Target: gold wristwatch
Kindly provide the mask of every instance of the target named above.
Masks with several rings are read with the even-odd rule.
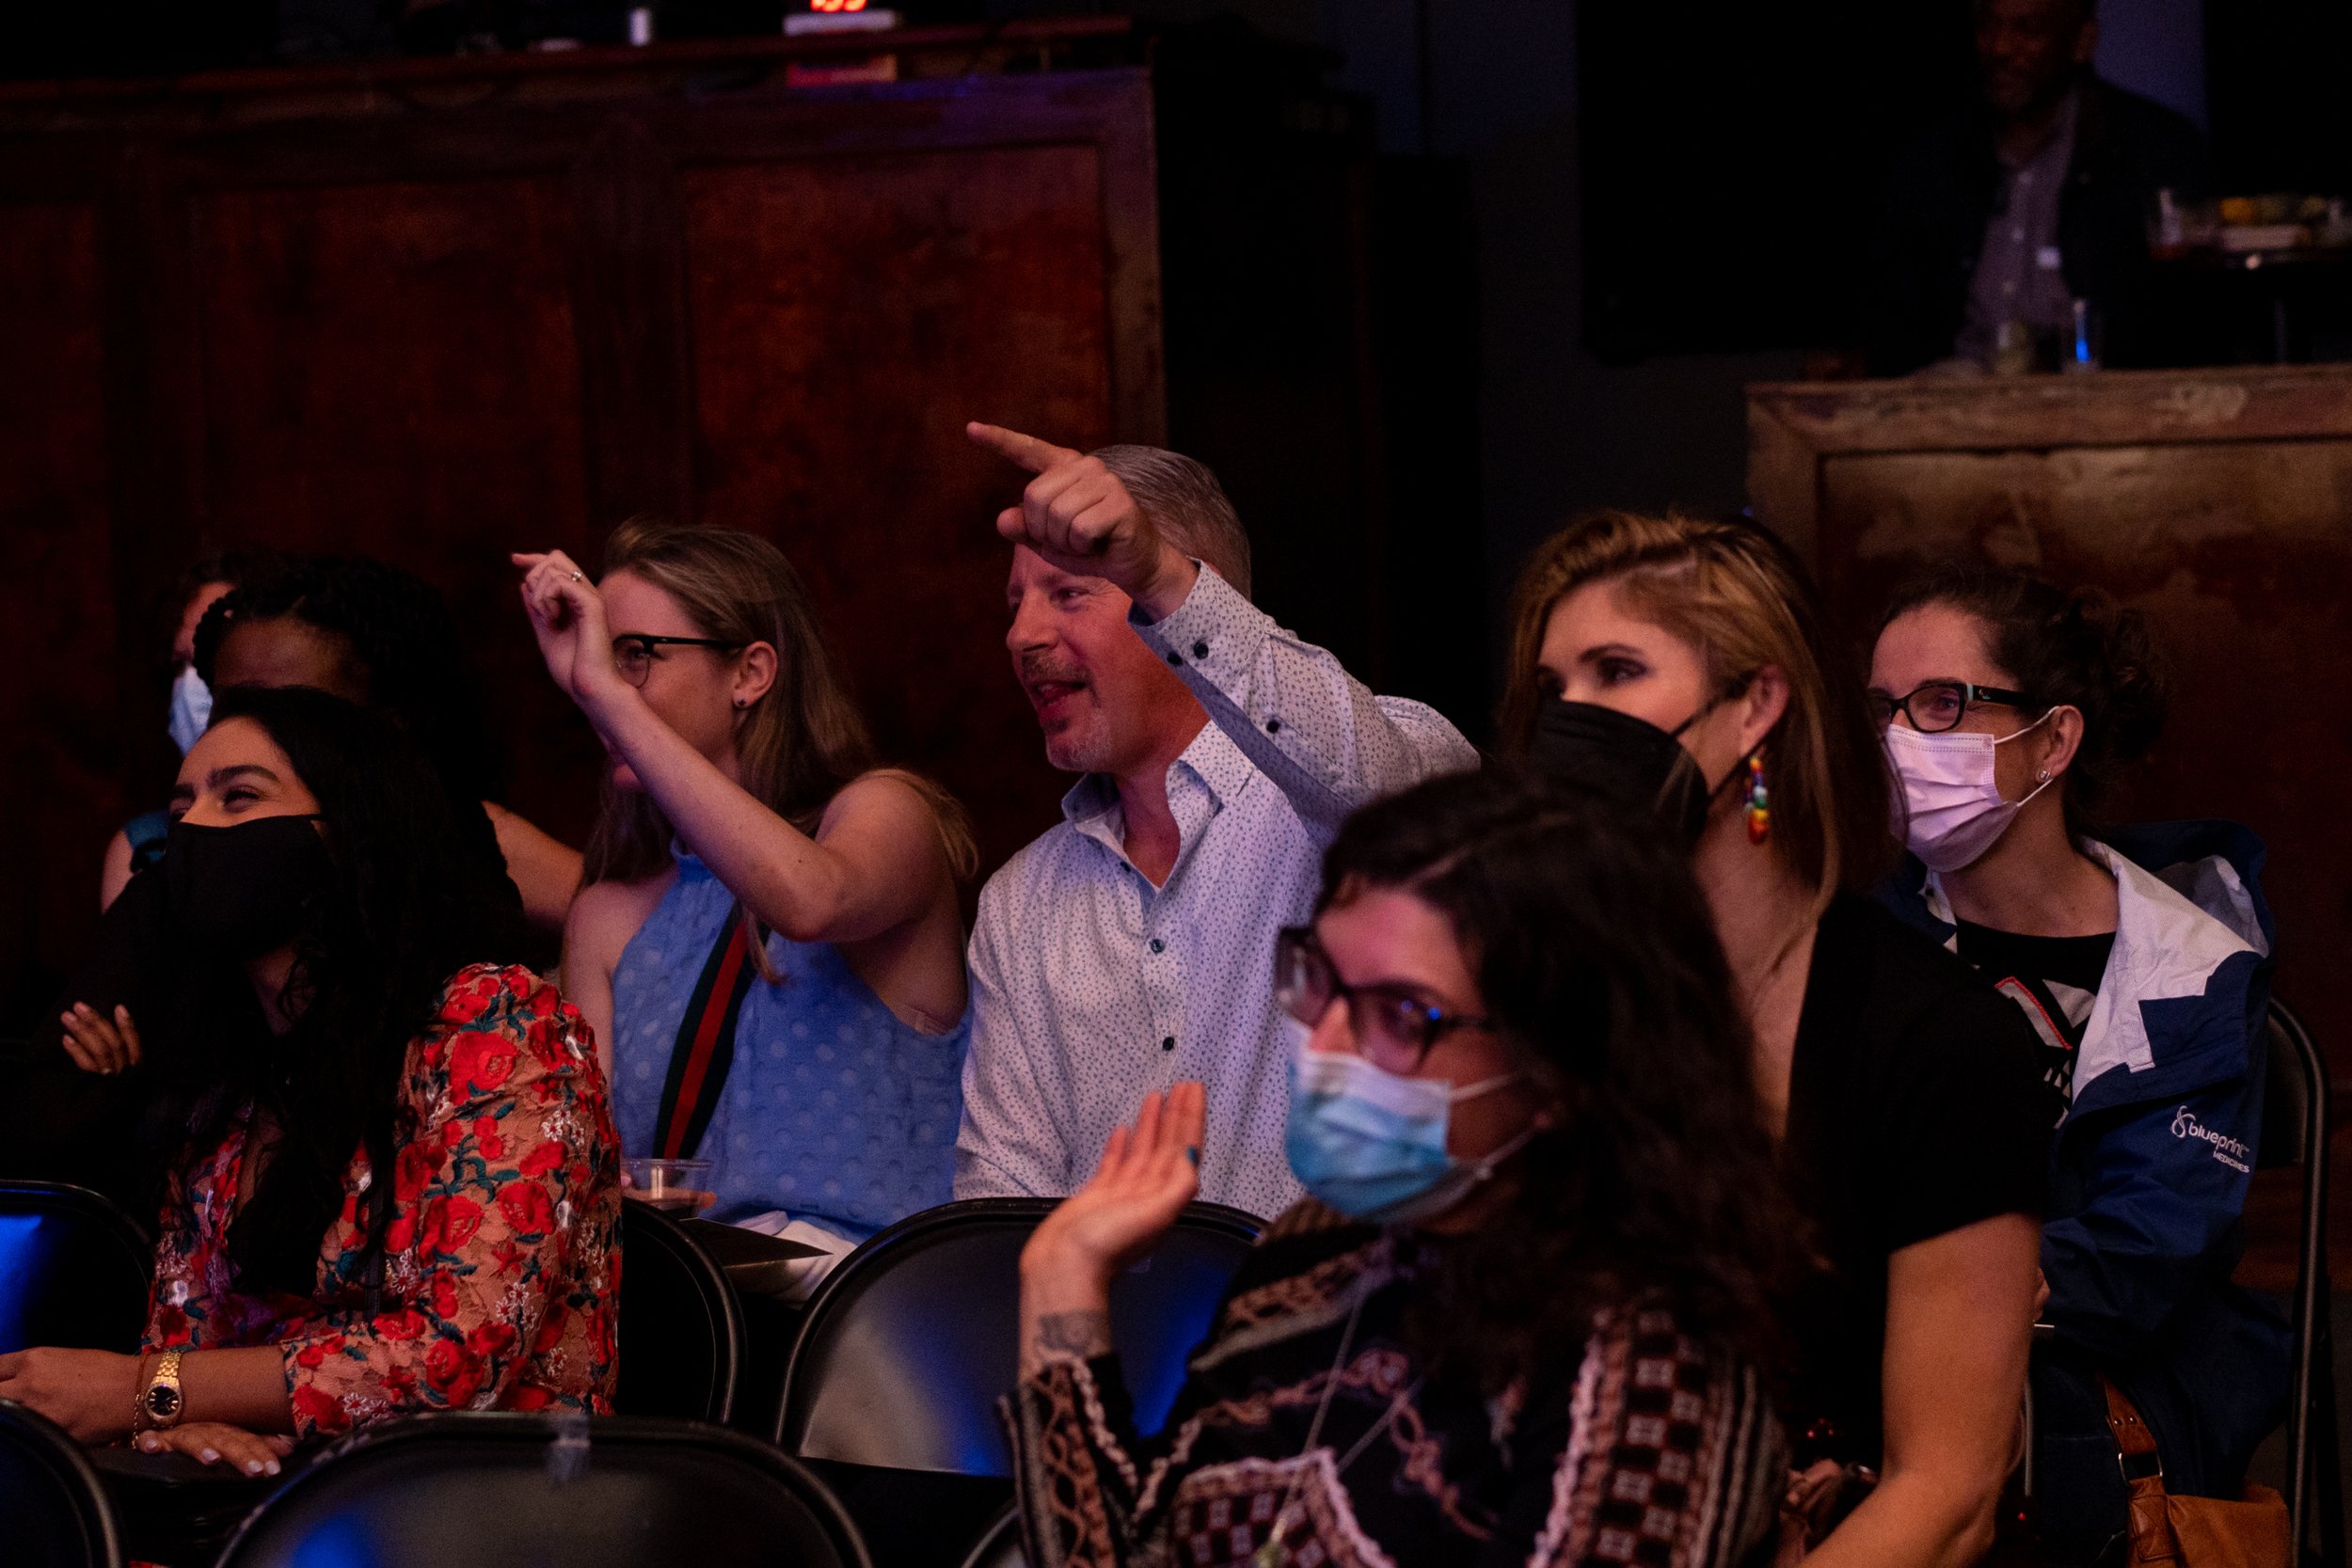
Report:
[[[180,1378],[180,1369],[183,1353],[181,1349],[168,1349],[162,1354],[155,1371],[139,1395],[136,1410],[145,1430],[165,1430],[176,1425],[184,1411],[184,1400]]]

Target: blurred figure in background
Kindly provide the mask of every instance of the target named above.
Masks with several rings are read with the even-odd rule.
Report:
[[[836,671],[800,574],[771,543],[745,531],[638,517],[613,531],[597,582],[561,553],[519,556],[523,596],[550,674],[594,725],[612,760],[582,890],[566,927],[564,982],[604,1042],[625,1146],[632,1155],[708,1160],[717,1217],[841,1253],[882,1226],[948,1199],[960,1069],[970,1027],[957,883],[973,873],[975,850],[961,808],[928,780],[878,766],[865,725]]]
[[[2149,310],[2150,237],[2163,190],[2183,204],[2210,195],[2210,154],[2201,133],[2179,114],[2098,78],[2090,67],[2098,38],[2096,0],[1977,0],[1975,41],[1982,96],[1968,111],[1933,129],[1899,159],[1884,196],[1867,277],[1868,319],[1864,326],[1869,372],[1896,376],[1934,365],[1958,370],[2053,368],[2052,344],[2072,341],[2074,301],[2087,301],[2103,362],[2119,365],[2157,363],[2164,326]]]
[[[559,929],[580,878],[580,855],[496,802],[506,787],[500,737],[485,721],[481,679],[465,657],[448,605],[437,591],[411,574],[375,560],[356,558],[297,558],[240,586],[207,613],[196,635],[196,665],[213,690],[237,685],[312,687],[387,712],[417,739],[449,792],[462,830],[505,867],[526,916],[543,930]]]
[[[230,549],[208,553],[192,562],[178,578],[172,602],[179,615],[170,648],[173,675],[167,727],[175,745],[183,756],[200,736],[209,720],[213,694],[194,664],[197,628],[213,605],[250,578],[275,570],[280,559],[273,552],[260,549]],[[169,823],[168,814],[161,808],[136,816],[110,839],[102,863],[101,910],[112,905],[133,874],[160,859]]]
[[[1007,647],[1057,768],[1085,775],[1062,800],[1063,821],[1012,857],[983,888],[970,952],[976,1016],[957,1152],[956,1196],[1064,1196],[1082,1182],[1112,1129],[1128,1123],[1144,1096],[1187,1079],[1206,1084],[1209,1113],[1199,1177],[1204,1197],[1269,1217],[1288,1207],[1298,1192],[1281,1150],[1289,1087],[1272,996],[1271,932],[1303,921],[1313,903],[1319,852],[1352,809],[1433,774],[1475,768],[1478,755],[1443,717],[1421,704],[1373,694],[1325,651],[1303,642],[1249,602],[1248,538],[1216,477],[1199,462],[1158,449],[1121,445],[1088,455],[994,426],[971,424],[971,438],[1035,476],[996,526],[1012,546]]]

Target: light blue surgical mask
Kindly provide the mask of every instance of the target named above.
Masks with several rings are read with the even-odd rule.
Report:
[[[207,728],[213,705],[212,692],[191,664],[183,670],[173,683],[167,726],[170,736],[183,756],[187,753]]]
[[[1382,1070],[1355,1053],[1311,1050],[1306,1025],[1293,1024],[1294,1047],[1286,1151],[1293,1171],[1311,1196],[1352,1218],[1372,1223],[1415,1223],[1451,1210],[1534,1135],[1533,1126],[1476,1162],[1461,1163],[1446,1148],[1451,1108],[1518,1080],[1515,1071],[1459,1087],[1440,1080],[1403,1078]]]

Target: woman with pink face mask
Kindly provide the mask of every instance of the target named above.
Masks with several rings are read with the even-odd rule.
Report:
[[[2168,1493],[2236,1497],[2250,1453],[2285,1413],[2289,1338],[2277,1310],[2230,1283],[2261,1113],[2272,928],[2258,880],[2264,849],[2246,829],[2215,821],[2113,831],[2095,813],[2114,774],[2153,742],[2165,716],[2165,681],[2145,623],[2095,593],[2070,594],[2022,573],[1955,567],[1913,585],[1890,606],[1876,640],[1868,696],[1899,783],[1898,826],[1911,857],[1884,893],[1894,911],[1972,963],[2022,1009],[2038,1038],[2056,1131],[2041,1253],[2052,1337],[2034,1355],[2042,1533],[2058,1561],[2092,1561],[2124,1529],[2127,1492],[2109,1422],[2111,1385],[2155,1433]]]

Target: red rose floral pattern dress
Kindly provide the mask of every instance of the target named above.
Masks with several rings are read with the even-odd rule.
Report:
[[[239,1292],[227,1243],[247,1133],[241,1117],[220,1148],[199,1155],[172,1180],[163,1217],[146,1347],[230,1348],[279,1344],[297,1438],[324,1437],[389,1414],[461,1409],[572,1409],[609,1414],[614,1380],[621,1194],[618,1146],[591,1030],[579,1011],[526,968],[482,966],[464,969],[450,982],[432,1024],[411,1045],[401,1088],[403,1115],[377,1310],[369,1314],[359,1211],[374,1176],[362,1150],[347,1168],[342,1214],[323,1240],[316,1291],[310,1297]]]

